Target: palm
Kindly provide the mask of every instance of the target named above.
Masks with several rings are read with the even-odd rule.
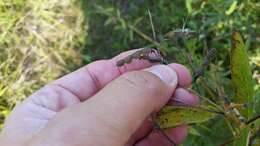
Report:
[[[9,117],[4,129],[4,133],[11,136],[16,138],[16,142],[19,143],[28,141],[32,136],[36,134],[42,129],[43,129],[48,122],[53,119],[58,112],[63,109],[80,102],[78,98],[67,91],[65,89],[55,85],[47,86],[30,97],[14,110]],[[146,134],[151,131],[151,124],[145,122],[132,138],[129,141],[129,145],[133,145],[131,144],[136,142],[136,138],[145,137]],[[156,137],[160,137],[157,132],[152,135],[153,136],[147,137],[148,143],[144,143],[139,146],[148,145],[157,145],[155,146],[162,145],[164,146],[168,144],[160,141],[156,140]],[[63,93],[63,95],[59,97],[59,93]]]

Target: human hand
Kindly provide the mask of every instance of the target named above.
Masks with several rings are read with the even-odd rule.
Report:
[[[115,65],[116,61],[133,52],[135,50],[124,53],[110,60],[103,60],[94,62],[47,85],[29,97],[15,108],[5,122],[3,131],[0,138],[2,144],[6,146],[85,146],[89,145],[94,146],[107,145],[112,146],[131,145],[144,146],[161,145],[166,146],[170,143],[159,133],[152,131],[152,123],[148,120],[151,114],[160,110],[169,100],[172,96],[178,100],[188,104],[197,104],[198,98],[185,89],[191,82],[191,76],[187,69],[181,65],[177,64],[161,65],[153,65],[143,60],[136,60],[131,63],[119,68]],[[176,143],[181,143],[187,134],[187,129],[186,125],[182,125],[167,131],[170,138]]]

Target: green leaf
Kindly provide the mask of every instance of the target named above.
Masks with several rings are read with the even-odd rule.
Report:
[[[188,133],[193,135],[196,136],[201,136],[199,132],[200,131],[197,131],[194,127],[190,126],[188,128]]]
[[[185,3],[187,9],[189,14],[192,12],[192,0],[186,0]]]
[[[6,87],[1,88],[0,86],[0,97],[5,93],[8,88]]]
[[[225,11],[226,16],[227,15],[231,15],[234,11],[236,9],[237,5],[238,2],[236,0],[234,1],[233,1],[228,10]]]
[[[253,102],[254,90],[254,85],[252,77],[251,69],[250,68],[248,56],[246,51],[244,42],[240,34],[239,33],[234,31],[232,34],[232,39],[231,58],[231,62],[230,60],[231,66],[231,81],[233,86],[232,86],[235,93],[234,98],[233,96],[233,101],[239,103],[249,103]],[[253,111],[251,107],[246,109],[241,109],[243,115],[248,118],[252,116]]]
[[[247,127],[245,128],[241,131],[240,136],[236,139],[235,140],[233,143],[234,146],[248,146],[249,144],[250,130],[251,129]]]
[[[163,109],[156,118],[156,122],[160,125],[160,127],[165,129],[174,127],[184,123],[189,124],[194,123],[198,123],[206,121],[215,117],[216,115],[216,113],[211,112],[201,107],[197,107],[179,106],[167,106],[163,108]]]

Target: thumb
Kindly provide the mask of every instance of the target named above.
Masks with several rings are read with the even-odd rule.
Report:
[[[174,70],[167,66],[163,65],[157,65],[143,71],[136,71],[127,73],[123,75],[116,80],[112,82],[101,91],[89,101],[87,102],[85,107],[89,108],[93,105],[93,111],[95,115],[99,115],[102,110],[102,117],[99,117],[104,120],[109,127],[113,127],[115,129],[109,131],[124,142],[127,141],[132,134],[136,131],[148,116],[152,113],[160,110],[168,101],[172,95],[177,85],[177,75]],[[97,107],[99,107],[97,111]]]
[[[177,75],[175,71],[169,67],[164,65],[157,65],[142,71],[135,71],[127,73],[121,76],[107,85],[107,86],[91,98],[75,108],[66,110],[61,114],[57,116],[55,120],[50,123],[48,127],[55,130],[47,132],[48,137],[57,137],[57,135],[63,135],[62,139],[65,140],[64,145],[71,145],[75,144],[82,145],[124,145],[140,126],[145,119],[152,113],[157,111],[165,105],[172,95],[177,85]],[[64,134],[60,134],[61,131],[69,133],[70,136],[64,138]],[[72,136],[71,132],[78,136]],[[59,130],[64,128],[66,130]]]

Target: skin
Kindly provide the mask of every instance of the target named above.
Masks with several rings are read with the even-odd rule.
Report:
[[[192,79],[188,69],[181,65],[173,63],[166,66],[152,64],[144,60],[135,60],[130,64],[119,67],[115,66],[117,61],[132,53],[137,50],[133,50],[121,54],[109,60],[102,60],[94,62],[79,69],[59,79],[48,84],[38,91],[16,106],[5,122],[3,130],[0,136],[0,143],[6,146],[86,146],[98,146],[102,145],[113,146],[131,145],[142,146],[166,146],[171,144],[160,133],[153,130],[152,124],[150,118],[151,114],[157,112],[168,102],[170,98],[175,98],[188,104],[194,105],[198,103],[198,98],[185,89],[190,84]],[[170,138],[176,143],[181,143],[187,135],[187,125],[179,125],[181,126],[166,131]]]

